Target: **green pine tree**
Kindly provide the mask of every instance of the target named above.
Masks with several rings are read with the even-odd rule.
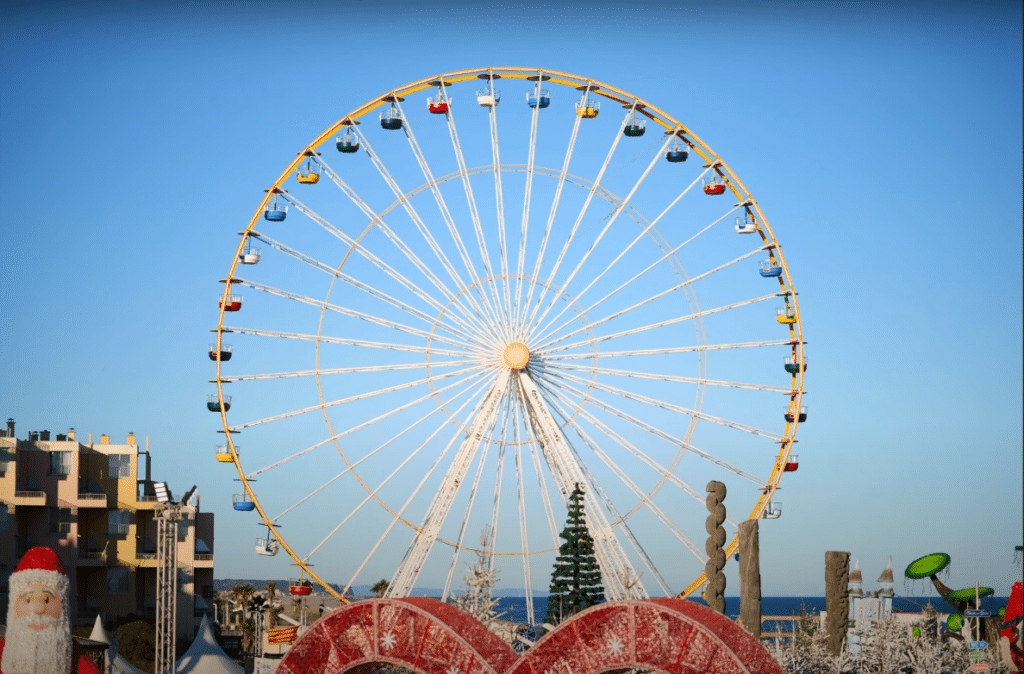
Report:
[[[587,528],[583,499],[585,494],[577,482],[569,499],[569,509],[565,528],[560,536],[565,542],[560,546],[551,581],[545,622],[555,624],[576,613],[605,600],[601,572],[594,553],[594,541]]]

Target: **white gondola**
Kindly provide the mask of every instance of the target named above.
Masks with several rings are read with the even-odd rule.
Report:
[[[735,229],[737,233],[744,234],[748,234],[755,233],[758,228],[748,213],[744,216],[737,217],[735,223]]]
[[[501,91],[493,88],[490,84],[488,86],[477,90],[477,101],[479,105],[486,107],[494,107],[500,103]]]
[[[782,513],[781,503],[777,502],[770,502],[768,507],[764,513],[763,518],[768,519],[776,519],[780,517]]]
[[[254,265],[259,263],[261,256],[261,249],[247,246],[240,258],[241,263],[249,265]]]
[[[273,538],[257,538],[255,544],[255,550],[257,554],[268,556],[273,556],[278,553],[279,545],[277,540]]]

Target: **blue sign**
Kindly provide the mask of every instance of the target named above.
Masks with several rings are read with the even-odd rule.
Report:
[[[992,615],[991,612],[985,609],[968,609],[964,611],[965,617],[976,617],[974,618],[983,617],[989,617]]]
[[[970,641],[968,647],[970,649],[984,649],[988,647],[987,642],[981,641]]]

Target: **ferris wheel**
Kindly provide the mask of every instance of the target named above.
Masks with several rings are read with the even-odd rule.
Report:
[[[803,420],[804,340],[796,292],[778,241],[757,203],[732,169],[684,124],[658,107],[611,85],[559,71],[520,68],[455,71],[393,89],[352,110],[304,147],[269,187],[242,233],[219,297],[219,319],[209,354],[217,369],[207,407],[220,415],[224,435],[215,457],[235,464],[243,487],[234,504],[237,511],[257,510],[267,533],[255,547],[264,556],[284,550],[308,576],[339,597],[331,582],[349,588],[389,578],[388,596],[407,596],[417,588],[439,589],[446,598],[459,586],[462,563],[484,549],[506,585],[544,589],[559,545],[568,496],[580,484],[608,599],[694,594],[705,584],[705,483],[726,482],[732,534],[725,552],[734,555],[739,520],[780,516],[776,493],[783,475],[799,467],[792,448]]]

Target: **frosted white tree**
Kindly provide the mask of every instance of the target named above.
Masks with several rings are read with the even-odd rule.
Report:
[[[497,574],[493,569],[491,562],[492,555],[488,548],[489,538],[488,529],[481,532],[480,541],[481,547],[477,554],[476,564],[468,568],[464,575],[466,587],[460,594],[452,599],[453,604],[471,615],[493,631],[498,631],[501,615],[494,610],[499,600],[493,596],[493,590],[497,580]]]
[[[959,674],[967,670],[971,662],[964,644],[952,639],[945,641],[940,637],[934,611],[925,611],[919,625],[912,625],[893,619],[876,621],[867,628],[857,630],[861,636],[859,652],[852,653],[845,647],[838,656],[832,656],[826,651],[824,634],[818,628],[818,621],[811,616],[805,616],[798,624],[797,637],[786,643],[769,645],[769,649],[788,674]],[[1004,664],[990,663],[990,673],[995,674],[1010,671]]]

